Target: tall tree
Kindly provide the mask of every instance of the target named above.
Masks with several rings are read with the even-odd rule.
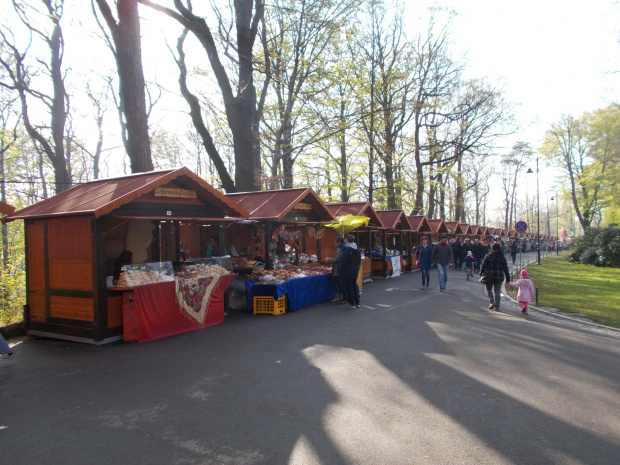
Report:
[[[510,153],[503,157],[501,161],[501,178],[502,188],[504,195],[504,228],[510,228],[514,223],[516,212],[515,204],[516,204],[519,173],[524,169],[533,152],[530,145],[524,142],[517,142],[513,147]]]
[[[320,79],[327,71],[326,66],[329,61],[330,46],[346,23],[348,15],[360,4],[360,0],[275,0],[266,13],[265,21],[269,29],[264,47],[265,61],[270,63],[270,80],[275,102],[275,106],[271,121],[265,125],[272,144],[272,177],[282,180],[282,187],[293,187],[293,166],[296,158],[303,149],[323,137],[323,133],[314,126],[314,121],[304,117],[303,108],[308,105],[314,96],[328,91],[324,86],[325,80]]]
[[[592,142],[589,137],[589,130],[586,117],[578,119],[568,115],[563,115],[561,120],[551,125],[551,129],[547,130],[540,150],[546,157],[548,161],[562,170],[568,179],[570,186],[570,191],[574,207],[581,226],[584,231],[591,225],[595,213],[600,206],[598,197],[601,184],[600,180],[595,180],[587,174],[593,161],[590,150]]]
[[[193,13],[190,1],[174,0],[174,10],[148,0],[138,0],[143,4],[163,13],[179,22],[182,26],[192,32],[203,47],[206,53],[220,90],[233,141],[235,157],[235,191],[250,191],[259,189],[259,180],[261,175],[259,133],[258,128],[260,115],[257,106],[257,94],[254,82],[254,71],[253,52],[264,12],[264,0],[235,0],[232,5],[236,39],[232,38],[229,33],[230,29],[219,14],[218,30],[223,32],[222,37],[225,41],[223,53],[219,51],[211,29],[204,18]],[[230,78],[221,56],[227,56],[231,49],[237,52],[234,61],[236,78]],[[236,93],[232,90],[236,80]]]
[[[132,173],[153,171],[149,134],[144,73],[142,65],[142,56],[140,34],[140,22],[137,0],[116,0],[116,11],[118,19],[114,17],[112,10],[107,0],[95,0],[110,32],[114,46],[113,50],[117,66],[120,89],[120,107],[124,116],[126,148],[130,163]]]
[[[63,68],[64,42],[61,21],[64,9],[64,1],[41,0],[42,10],[18,1],[13,2],[14,10],[19,20],[27,29],[32,40],[25,49],[20,50],[11,31],[11,26],[3,22],[0,32],[3,42],[0,64],[6,72],[0,85],[17,93],[21,104],[21,117],[25,128],[37,147],[50,161],[54,169],[56,194],[69,188],[72,183],[67,164],[65,148],[65,128],[68,112],[69,98],[65,88],[64,78],[66,72]],[[32,56],[32,60],[39,63],[39,69],[32,68],[28,63],[29,54],[34,55],[32,44],[33,35],[46,45],[49,56],[48,62]],[[51,95],[35,86],[33,77],[41,71],[49,81],[48,87],[52,89]],[[39,112],[30,110],[35,102],[46,109],[49,120],[45,124],[36,120]],[[45,19],[41,25],[40,19]]]

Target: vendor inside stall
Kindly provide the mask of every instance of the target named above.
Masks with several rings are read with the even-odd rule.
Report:
[[[206,253],[206,257],[214,257],[228,255],[228,251],[224,248],[220,249],[219,240],[218,236],[212,236],[208,242],[208,249]]]

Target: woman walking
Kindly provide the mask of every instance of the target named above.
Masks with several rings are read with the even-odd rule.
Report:
[[[422,290],[428,289],[430,283],[430,279],[431,257],[433,248],[429,243],[429,239],[426,237],[422,237],[422,243],[418,247],[415,255],[418,262],[418,267],[422,272]]]
[[[501,247],[498,243],[493,244],[491,252],[485,256],[481,266],[481,276],[484,276],[484,282],[486,286],[487,293],[490,302],[489,309],[494,309],[499,312],[501,300],[501,290],[502,284],[505,278],[506,283],[510,283],[510,275],[507,262],[502,252]]]

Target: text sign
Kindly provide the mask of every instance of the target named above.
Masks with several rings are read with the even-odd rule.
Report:
[[[526,232],[528,228],[528,227],[527,223],[524,221],[517,221],[515,224],[515,228],[516,232]]]

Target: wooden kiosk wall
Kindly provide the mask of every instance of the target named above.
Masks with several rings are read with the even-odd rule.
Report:
[[[25,317],[28,333],[42,336],[63,334],[68,339],[86,342],[102,342],[108,339],[120,338],[122,334],[122,303],[113,298],[111,302],[107,302],[104,275],[100,280],[97,263],[105,263],[105,251],[102,243],[97,242],[98,233],[102,235],[102,223],[91,216],[71,216],[54,219],[38,219],[26,221],[27,287],[28,291]]]

